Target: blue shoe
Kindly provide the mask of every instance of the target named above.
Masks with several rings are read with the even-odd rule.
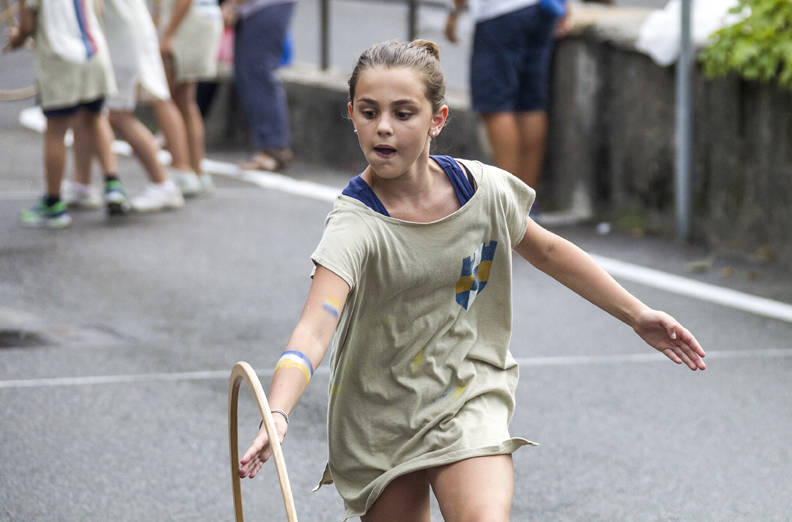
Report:
[[[110,180],[105,183],[105,196],[104,196],[107,213],[112,216],[124,215],[128,213],[130,209],[130,204],[121,184],[119,180]]]
[[[43,199],[35,207],[21,212],[20,219],[23,225],[33,227],[43,227],[53,229],[58,229],[67,227],[71,222],[71,218],[67,211],[65,203],[60,201],[52,205],[47,205]]]

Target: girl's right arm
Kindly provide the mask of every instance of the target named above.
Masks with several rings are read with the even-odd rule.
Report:
[[[310,361],[311,369],[318,367],[322,360],[331,341],[349,291],[349,286],[344,280],[329,270],[318,264],[301,316],[286,346],[286,351],[300,352],[291,356],[293,360],[301,361],[303,357]],[[279,364],[274,372],[268,398],[270,406],[273,410],[281,410],[290,413],[307,387],[310,374],[298,364],[293,364],[287,359],[285,364]],[[272,454],[266,430],[262,427],[251,445],[240,460],[239,476],[243,478],[248,477],[253,478],[264,463]],[[282,441],[288,428],[284,415],[274,415],[274,420]]]

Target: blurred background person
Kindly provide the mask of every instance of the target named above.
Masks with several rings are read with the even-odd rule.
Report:
[[[223,5],[223,14],[226,25],[235,28],[234,52],[234,75],[237,92],[251,131],[255,151],[250,160],[241,164],[242,169],[275,171],[287,168],[292,158],[290,130],[285,91],[275,73],[282,61],[287,32],[296,7],[296,1],[273,0],[227,0]]]
[[[172,102],[160,55],[156,31],[147,7],[142,0],[104,0],[102,20],[119,92],[108,99],[109,121],[114,130],[128,142],[145,169],[150,182],[142,194],[132,199],[132,207],[139,212],[180,209],[185,204],[182,194],[158,159],[159,146],[153,134],[134,114],[139,95],[146,100],[155,100],[155,113],[169,145],[173,144],[171,154],[176,159],[173,163],[182,171],[190,171],[185,128],[181,116]],[[82,126],[76,126],[74,147],[75,159],[75,181],[64,186],[64,198],[70,206],[91,207],[90,172],[91,157],[93,153]]]
[[[472,108],[481,115],[496,164],[501,168],[513,173],[533,188],[537,188],[544,159],[548,127],[547,110],[550,68],[554,40],[559,23],[567,14],[566,0],[454,0],[454,6],[448,13],[445,30],[446,36],[452,43],[457,41],[456,26],[459,12],[467,3],[475,24],[473,48],[470,63],[470,84]]]
[[[19,0],[20,24],[10,29],[8,48],[16,49],[22,46],[29,36],[34,36],[36,43],[34,51],[39,100],[46,119],[46,129],[44,135],[44,159],[45,193],[41,201],[31,209],[21,213],[20,218],[24,225],[63,228],[72,222],[60,195],[66,159],[65,133],[68,129],[78,124],[86,128],[86,138],[97,153],[105,176],[105,204],[110,215],[124,214],[130,206],[117,175],[117,162],[111,146],[113,133],[106,133],[108,128],[102,110],[105,98],[115,91],[115,81],[108,57],[106,41],[97,21],[91,2],[72,3],[49,0]]]
[[[193,172],[175,175],[174,179],[186,197],[210,193],[214,187],[210,174],[202,171],[201,163],[205,154],[205,133],[204,124],[196,99],[196,82],[203,79],[214,79],[217,72],[217,57],[223,26],[222,14],[216,0],[161,0],[154,19],[160,21],[160,48],[172,97],[185,122],[191,167]]]

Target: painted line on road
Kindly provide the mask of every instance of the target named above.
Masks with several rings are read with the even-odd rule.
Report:
[[[0,389],[38,388],[140,383],[145,382],[175,382],[228,379],[231,371],[221,370],[210,370],[208,371],[178,372],[74,377],[63,377],[28,379],[0,380]],[[572,356],[519,358],[515,360],[521,367],[547,367],[577,365],[590,365],[655,362],[664,362],[668,359],[660,353],[644,353],[590,356]],[[781,358],[792,357],[792,349],[759,349],[761,350],[729,351],[714,351],[707,354],[706,360],[753,359]],[[271,377],[275,370],[270,368],[256,371],[259,376]],[[319,367],[314,374],[329,374],[328,367]]]
[[[627,280],[662,290],[748,312],[765,317],[792,322],[792,305],[777,301],[729,289],[652,269],[606,257],[592,254],[591,257],[607,271],[616,278]]]
[[[792,305],[742,292],[733,290],[629,263],[591,253],[592,258],[614,277],[673,293],[766,317],[792,323]],[[243,171],[236,165],[226,162],[204,159],[202,165],[207,172],[231,177],[252,183],[262,188],[275,190],[323,201],[334,201],[340,193],[340,189],[312,182],[296,180],[281,174],[262,171]],[[18,120],[26,128],[43,133],[45,122],[43,115],[38,107],[23,109]],[[122,155],[129,155],[133,152],[127,143],[116,140],[113,150]],[[167,151],[161,151],[160,160],[169,163],[170,157]]]

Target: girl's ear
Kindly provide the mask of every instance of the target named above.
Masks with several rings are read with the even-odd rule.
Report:
[[[433,137],[438,135],[441,131],[445,125],[449,113],[449,109],[447,105],[442,105],[434,115],[432,119],[432,126],[430,130],[430,133]]]
[[[350,119],[352,119],[353,113],[353,107],[352,102],[348,102],[347,107],[348,112]]]

